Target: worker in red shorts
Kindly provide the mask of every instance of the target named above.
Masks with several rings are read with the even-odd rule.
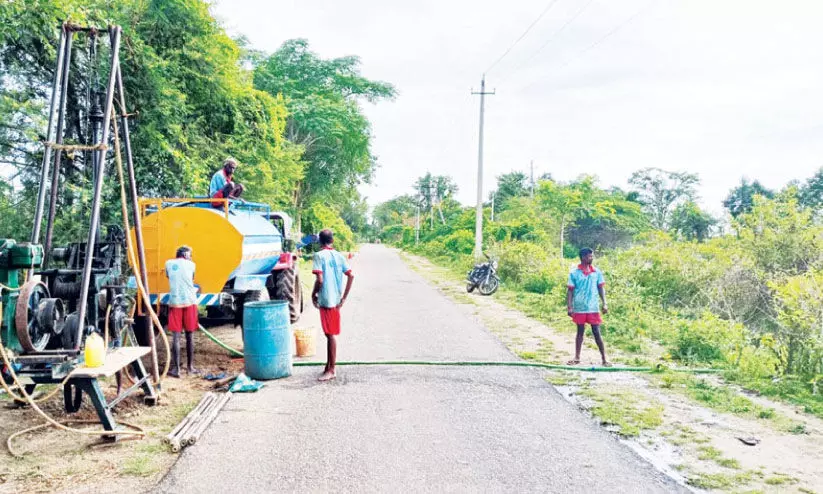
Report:
[[[602,314],[608,313],[605,290],[605,280],[602,272],[593,266],[594,255],[592,249],[584,248],[579,253],[581,264],[569,274],[567,296],[567,312],[577,327],[577,334],[575,344],[575,357],[567,363],[571,365],[580,364],[582,345],[585,333],[585,325],[589,324],[601,356],[603,366],[608,367],[612,365],[607,359],[606,352],[600,329],[602,324],[601,307],[600,303],[602,302]]]
[[[168,330],[173,334],[171,366],[168,375],[179,379],[180,355],[180,334],[184,329],[186,334],[187,368],[189,374],[196,374],[200,373],[193,367],[194,350],[193,333],[199,326],[198,317],[197,292],[194,284],[195,264],[191,259],[193,250],[187,246],[182,246],[176,250],[176,258],[167,261],[165,265],[165,272],[169,281],[168,322]]]
[[[352,286],[354,276],[345,257],[333,248],[333,231],[326,229],[319,233],[319,240],[322,247],[320,251],[314,254],[313,265],[313,273],[316,277],[312,295],[312,300],[315,307],[319,309],[322,327],[327,340],[327,361],[323,374],[319,377],[319,381],[327,381],[335,378],[336,350],[336,337],[340,332],[340,311],[346,300]],[[343,279],[345,275],[346,279],[345,291],[343,287]]]

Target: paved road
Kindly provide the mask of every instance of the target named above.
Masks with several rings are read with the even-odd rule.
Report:
[[[195,447],[186,449],[175,466],[159,487],[160,492],[186,493],[261,492],[610,492],[670,492],[680,490],[572,407],[535,370],[516,368],[342,367],[335,382],[317,383],[318,369],[297,368],[293,377],[269,383],[259,394],[235,396],[224,413]],[[405,266],[397,254],[383,246],[365,246],[352,264],[357,276],[351,298],[344,311],[338,359],[444,359],[509,360],[515,358],[495,337]],[[312,308],[301,323],[319,326],[318,314]]]

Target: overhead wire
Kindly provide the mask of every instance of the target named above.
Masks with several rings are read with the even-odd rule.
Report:
[[[509,79],[523,68],[528,63],[532,60],[555,39],[569,26],[593,3],[593,0],[588,0],[568,19],[534,52],[525,60],[519,64],[511,71],[507,75],[501,79],[501,83]]]
[[[531,30],[551,9],[559,0],[551,0],[544,10],[540,14],[526,29],[506,50],[504,53],[487,68],[484,73],[487,73],[506,57],[512,50]]]
[[[651,0],[632,15],[607,32],[605,34],[582,50],[576,53],[573,57],[569,58],[566,62],[558,68],[558,70],[564,68],[583,55],[597,47],[624,27],[629,24],[652,7],[656,0]]]

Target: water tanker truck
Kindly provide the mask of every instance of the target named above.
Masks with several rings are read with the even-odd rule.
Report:
[[[292,252],[295,243],[290,239],[291,218],[285,213],[271,211],[268,205],[234,200],[201,198],[165,199],[143,198],[139,201],[142,220],[141,232],[145,255],[151,304],[163,305],[168,304],[169,286],[164,270],[165,261],[174,258],[177,248],[185,244],[193,249],[192,260],[196,263],[195,284],[198,288],[198,305],[207,307],[208,319],[231,319],[237,324],[242,323],[242,307],[245,302],[274,299],[288,301],[292,324],[298,320],[303,310],[303,300],[298,267],[298,256]],[[136,232],[132,229],[131,235],[136,239]]]

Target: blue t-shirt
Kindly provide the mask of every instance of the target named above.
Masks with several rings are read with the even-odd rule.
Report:
[[[221,168],[213,176],[210,183],[209,190],[209,196],[214,197],[216,193],[222,190],[231,179],[226,176],[225,170]]]
[[[574,291],[573,296],[573,313],[600,313],[600,303],[598,291],[598,287],[604,285],[605,281],[602,272],[591,266],[590,270],[584,271],[581,265],[569,274],[568,287]]]
[[[166,276],[168,277],[170,289],[168,305],[172,307],[185,307],[197,304],[197,293],[194,285],[195,263],[185,258],[175,258],[167,261],[165,265]]]
[[[330,248],[325,248],[314,254],[313,263],[313,274],[321,273],[323,276],[323,282],[318,295],[318,299],[320,307],[327,308],[333,308],[338,306],[341,302],[344,288],[344,276],[351,270],[346,259],[342,254],[335,250]]]

